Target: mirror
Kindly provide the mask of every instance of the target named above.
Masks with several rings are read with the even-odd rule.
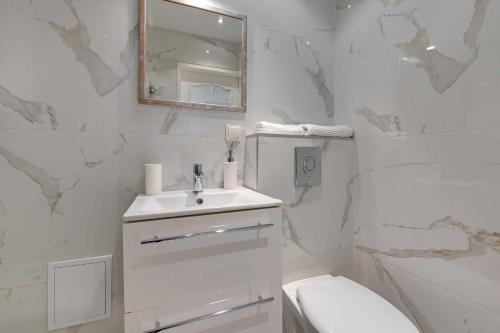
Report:
[[[191,0],[140,0],[140,23],[139,40],[140,46],[139,89],[139,102],[143,104],[158,105],[214,110],[246,112],[246,16],[207,6],[194,5],[195,1]]]

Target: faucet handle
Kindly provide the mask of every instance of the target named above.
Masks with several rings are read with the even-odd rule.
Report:
[[[202,164],[200,163],[194,163],[193,166],[193,173],[198,176],[202,176],[203,175]]]

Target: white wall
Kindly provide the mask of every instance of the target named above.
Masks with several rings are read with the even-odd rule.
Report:
[[[137,193],[143,190],[143,162],[163,162],[165,167],[164,189],[190,188],[192,162],[204,163],[208,187],[220,186],[226,145],[224,139],[224,123],[238,123],[248,127],[260,120],[332,123],[333,102],[332,23],[332,1],[324,0],[311,3],[298,0],[288,1],[285,7],[282,1],[217,1],[212,4],[249,15],[248,110],[246,114],[184,110],[137,105],[137,0],[82,1],[0,0],[0,316],[0,332],[46,332],[46,302],[47,262],[108,254],[114,255],[112,319],[58,332],[118,333],[123,331],[122,314],[121,224],[120,217]],[[241,151],[236,159],[243,159]]]
[[[301,138],[259,135],[247,138],[245,156],[245,185],[282,201],[282,278],[284,284],[301,279],[327,274],[346,276],[350,277],[352,273],[352,219],[349,213],[352,201],[350,190],[352,177],[355,170],[354,141],[346,139]],[[295,186],[295,147],[319,147],[321,151],[321,161],[316,162],[321,165],[321,184],[313,186]]]
[[[355,127],[359,171],[353,179],[355,250],[355,275],[357,279],[390,300],[412,319],[423,333],[498,332],[500,325],[500,206],[500,171],[498,167],[500,136],[500,56],[500,0],[385,1],[339,1],[337,3],[335,42],[335,122],[350,123]]]

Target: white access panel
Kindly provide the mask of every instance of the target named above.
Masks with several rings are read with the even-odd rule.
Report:
[[[111,314],[111,255],[106,256],[48,263],[48,329],[52,330],[80,324],[103,319],[110,318]]]

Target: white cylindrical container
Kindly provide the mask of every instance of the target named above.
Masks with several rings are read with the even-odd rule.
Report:
[[[224,189],[231,190],[237,188],[237,162],[224,162]]]
[[[145,164],[145,193],[148,195],[159,195],[162,191],[162,164]]]

